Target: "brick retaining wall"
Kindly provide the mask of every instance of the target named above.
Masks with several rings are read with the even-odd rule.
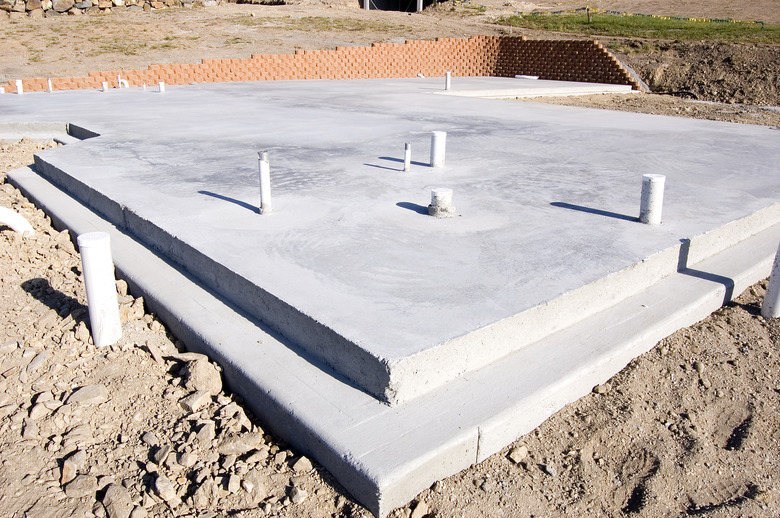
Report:
[[[408,41],[402,44],[378,43],[368,47],[338,47],[334,50],[298,50],[295,54],[255,55],[248,59],[205,59],[199,64],[150,65],[147,70],[132,70],[92,72],[86,77],[51,78],[53,90],[85,89],[99,89],[103,81],[116,88],[118,75],[129,82],[129,86],[154,85],[161,81],[170,85],[215,82],[278,80],[384,78],[416,77],[419,73],[427,77],[443,76],[447,70],[454,76],[487,76],[510,77],[517,75],[533,75],[546,79],[632,85],[635,90],[639,85],[613,56],[599,42],[575,40],[528,40],[523,37],[474,36],[467,39],[446,38]],[[23,79],[23,90],[32,92],[48,90],[48,79]],[[16,92],[15,80],[2,85],[7,92]]]

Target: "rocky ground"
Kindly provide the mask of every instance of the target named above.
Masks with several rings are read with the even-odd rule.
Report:
[[[123,339],[113,347],[97,349],[90,343],[80,261],[68,234],[52,228],[46,215],[4,181],[7,170],[31,163],[33,152],[56,144],[25,141],[0,144],[0,206],[16,209],[31,221],[37,233],[25,239],[0,224],[0,515],[11,517],[60,517],[369,516],[322,468],[263,431],[263,419],[252,416],[222,384],[218,367],[199,355],[189,353],[120,281],[116,284],[122,305]],[[648,516],[777,517],[780,513],[780,387],[780,322],[761,318],[759,309],[766,283],[759,283],[707,319],[666,339],[591,394],[561,410],[536,429],[486,461],[434,485],[407,506],[391,513],[394,517],[518,516]],[[283,6],[225,6],[214,9],[0,22],[0,79],[83,73],[96,69],[137,68],[156,62],[189,62],[208,57],[246,57],[250,54],[429,37],[503,33],[482,12],[465,7],[440,7],[422,15],[365,13],[343,4],[290,4]],[[780,52],[772,46],[646,41],[615,39],[606,43],[656,90],[680,95],[597,96],[543,100],[551,102],[778,126]],[[735,3],[722,0],[675,2],[652,0],[653,9],[684,9],[677,14],[731,12]],[[495,1],[492,9],[533,10],[538,4]],[[773,6],[763,1],[752,2],[742,18]]]

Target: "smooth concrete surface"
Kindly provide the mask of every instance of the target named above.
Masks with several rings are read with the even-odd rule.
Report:
[[[65,122],[97,132],[102,136],[38,154],[38,169],[113,222],[137,236],[244,311],[262,321],[366,391],[393,404],[409,401],[620,301],[678,270],[680,239],[691,239],[691,260],[698,260],[743,238],[744,234],[721,235],[721,226],[765,208],[767,216],[749,231],[755,232],[778,221],[778,133],[767,128],[442,95],[442,79],[238,83],[170,88],[165,94],[136,89],[5,96],[0,101],[7,122]],[[637,225],[642,174],[663,172],[667,177],[663,226]],[[269,150],[275,213],[260,216],[256,151]],[[457,194],[457,216],[445,220],[426,216],[431,188],[452,188]],[[425,165],[432,130],[448,131],[446,166],[434,169]],[[494,78],[453,78],[453,87],[484,91],[536,80]],[[403,142],[412,142],[412,171],[403,174]]]
[[[481,83],[479,79],[471,78],[453,78],[449,88],[437,93],[444,95],[498,99],[509,99],[557,96],[569,96],[614,93],[632,94],[640,92],[632,90],[631,85],[622,85],[598,83],[584,83],[561,81],[540,80],[532,76],[518,76],[514,78],[491,78],[492,84],[486,85]]]
[[[56,221],[77,233],[109,231],[117,269],[189,347],[209,354],[223,365],[229,385],[252,406],[267,427],[322,463],[362,503],[381,517],[437,480],[482,460],[609,377],[664,336],[707,315],[750,284],[768,274],[780,235],[778,133],[767,128],[429,94],[440,90],[442,79],[238,84],[171,88],[164,94],[134,90],[32,94],[0,100],[1,122],[69,122],[69,128],[97,131],[102,136],[38,154],[41,175],[23,168],[8,177]],[[666,174],[663,225],[638,224],[641,178],[644,173]],[[269,149],[275,213],[258,215],[257,150]],[[441,220],[426,215],[432,187],[453,188],[457,216]],[[447,131],[447,164],[436,171],[424,164],[432,130]],[[403,173],[403,142],[412,142],[412,172]],[[401,389],[390,406],[369,395],[387,396],[386,387]],[[83,198],[83,205],[53,186],[45,176]],[[330,333],[320,345],[300,343],[306,337]],[[387,385],[367,383],[385,368]],[[474,79],[474,88],[489,89],[492,79]],[[105,213],[110,222],[84,207],[84,203]]]
[[[69,227],[74,234],[98,231],[110,232],[117,269],[135,293],[143,293],[147,303],[190,349],[208,354],[222,365],[228,382],[263,420],[263,425],[324,465],[355,498],[379,517],[408,502],[435,481],[455,473],[497,452],[517,437],[529,431],[566,404],[581,397],[671,332],[700,320],[769,272],[776,244],[780,241],[780,225],[772,226],[697,264],[681,264],[681,269],[637,295],[484,368],[410,402],[391,408],[306,360],[289,343],[226,304],[165,261],[27,168],[14,171],[9,178],[60,226]]]

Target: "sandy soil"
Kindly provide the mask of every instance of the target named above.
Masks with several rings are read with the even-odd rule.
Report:
[[[0,206],[17,209],[33,223],[37,236],[23,239],[3,225],[0,234],[0,515],[9,517],[278,516],[368,516],[325,471],[261,430],[264,422],[244,410],[239,399],[222,388],[218,368],[201,357],[182,353],[176,340],[119,281],[124,327],[121,343],[98,351],[89,341],[79,259],[67,233],[52,229],[46,215],[3,181],[7,170],[29,163],[34,152],[54,143],[21,142],[0,144]],[[438,483],[392,516],[681,516],[685,515],[777,517],[780,513],[780,388],[780,321],[761,319],[758,308],[766,285],[761,282],[709,318],[666,339],[591,394],[570,405],[487,461]],[[190,62],[209,57],[241,57],[261,53],[407,39],[503,32],[471,9],[437,9],[425,14],[366,13],[347,5],[300,4],[283,6],[224,6],[219,8],[59,18],[36,21],[0,21],[0,78],[73,75],[97,69],[138,68],[152,63]],[[544,101],[778,126],[778,111],[756,105],[780,106],[777,91],[780,52],[771,47],[615,40],[612,47],[657,89],[692,92],[699,100],[657,95],[599,96]],[[727,17],[736,4],[720,0],[675,3],[662,1],[631,3],[633,11]],[[771,0],[741,5],[734,18],[766,18],[777,11]],[[494,1],[493,10],[531,10],[539,5]],[[562,8],[566,3],[549,3],[541,7]],[[620,0],[605,2],[619,10]]]

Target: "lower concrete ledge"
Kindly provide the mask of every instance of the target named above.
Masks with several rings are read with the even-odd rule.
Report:
[[[564,406],[611,377],[636,356],[650,349],[657,341],[680,328],[696,322],[769,273],[780,236],[780,223],[769,227],[707,258],[691,264],[682,256],[679,271],[613,306],[474,372],[410,402],[393,407],[381,403],[305,357],[302,353],[205,290],[191,279],[39,176],[33,169],[25,168],[9,172],[8,179],[51,216],[56,226],[69,228],[75,235],[95,231],[110,232],[116,266],[135,294],[143,295],[150,307],[190,349],[210,355],[222,365],[231,389],[241,395],[263,421],[264,426],[322,464],[360,502],[377,516],[384,516],[439,479],[455,473],[490,456]]]

